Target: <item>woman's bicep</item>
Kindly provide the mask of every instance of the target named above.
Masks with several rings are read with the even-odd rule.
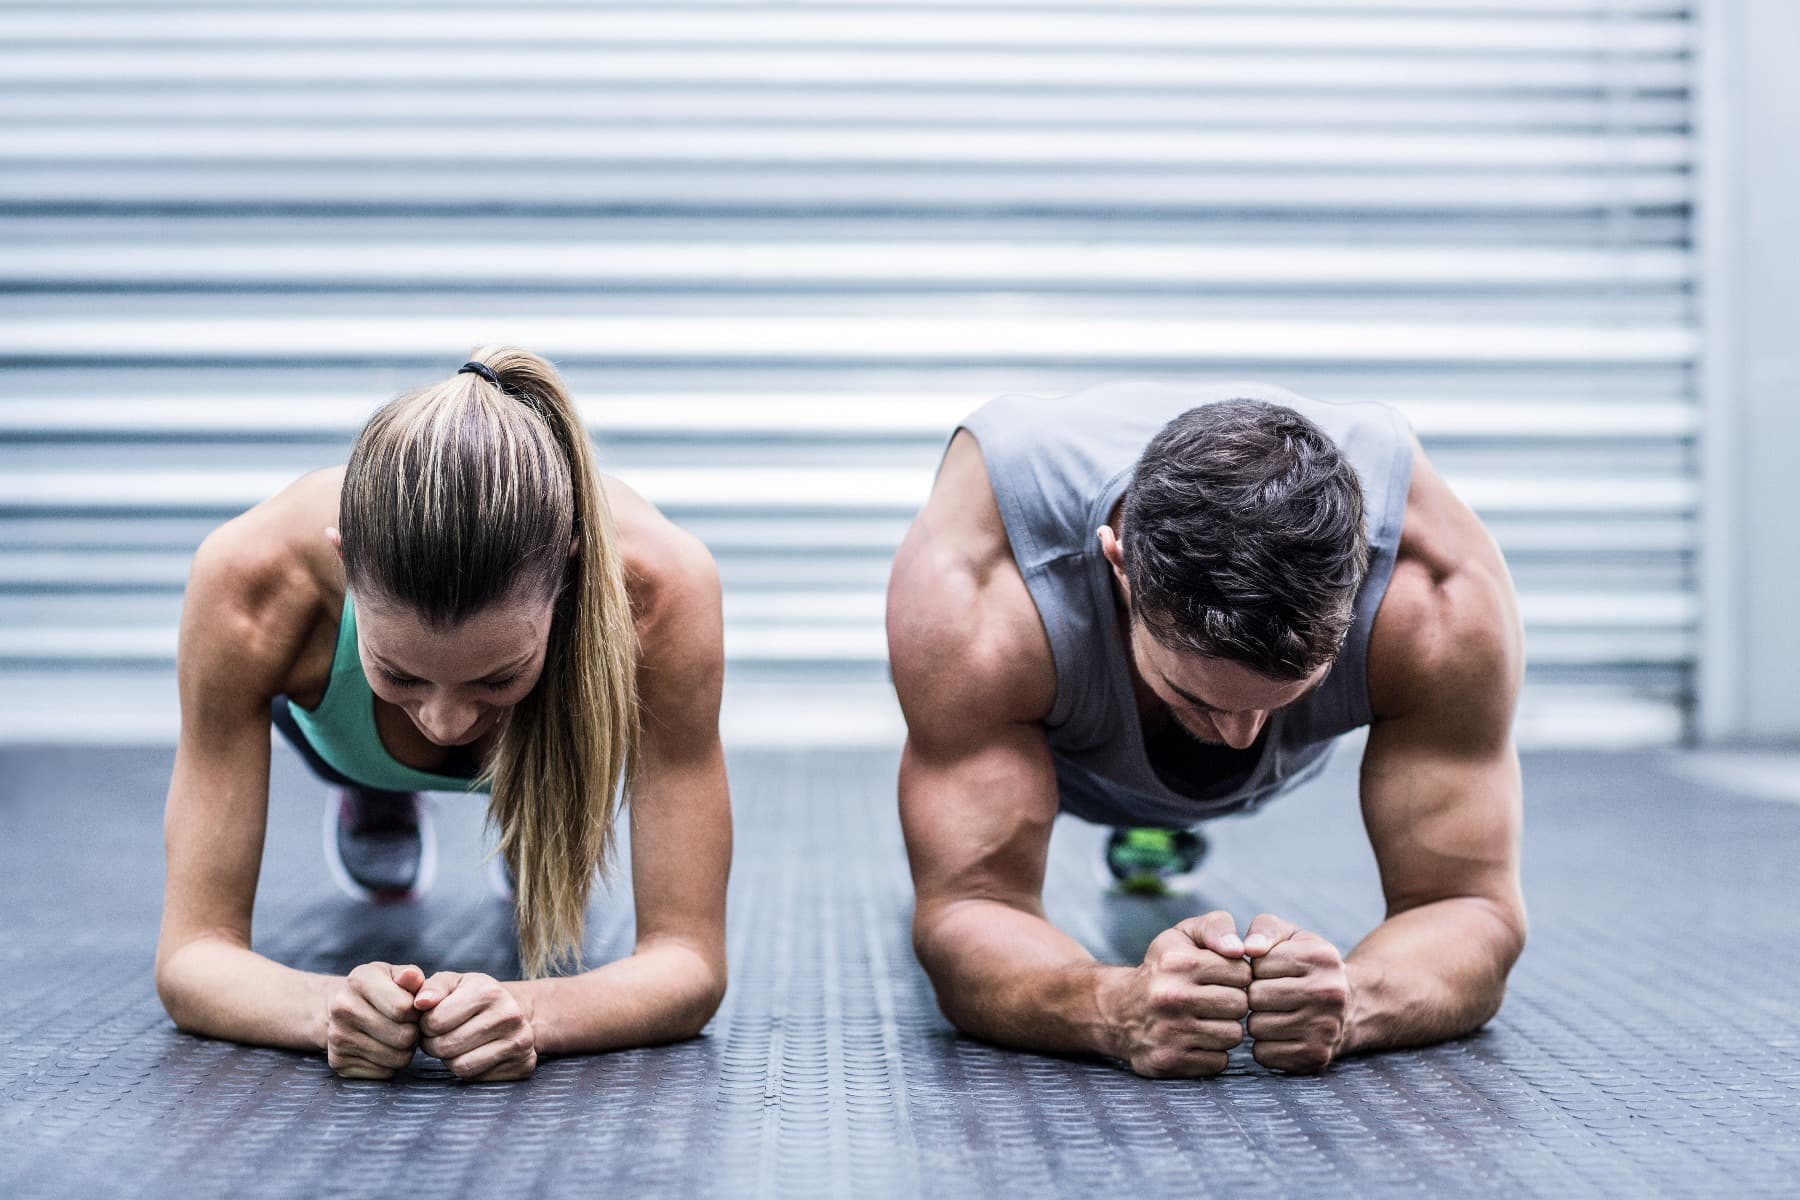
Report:
[[[659,937],[672,937],[704,946],[709,956],[723,956],[725,893],[733,842],[725,760],[718,728],[720,653],[715,664],[703,653],[688,661],[687,688],[680,687],[676,674],[663,677],[644,699],[644,721],[637,775],[633,783],[629,808],[633,886],[640,944]]]
[[[732,851],[732,828],[724,756],[715,730],[709,737],[678,755],[647,753],[630,808],[632,878],[639,945],[660,938],[673,938],[705,948],[709,956],[723,956],[726,888]]]

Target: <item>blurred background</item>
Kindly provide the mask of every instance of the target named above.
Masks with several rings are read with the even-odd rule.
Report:
[[[395,392],[446,376],[477,342],[513,341],[557,360],[581,401],[606,465],[711,545],[725,575],[731,740],[898,744],[881,624],[886,566],[957,418],[996,391],[1063,392],[1112,378],[1263,379],[1324,398],[1392,401],[1505,549],[1521,592],[1532,660],[1519,733],[1527,745],[1648,746],[1800,738],[1800,633],[1789,627],[1800,562],[1785,493],[1800,373],[1800,169],[1793,151],[1800,7],[1782,0],[1294,0],[1028,4],[1010,0],[799,3],[167,3],[0,4],[0,741],[173,739],[176,626],[189,556],[205,532],[308,470],[342,461],[365,416]]]

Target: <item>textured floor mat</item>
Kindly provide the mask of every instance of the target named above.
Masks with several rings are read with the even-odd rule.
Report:
[[[12,750],[0,754],[0,965],[9,1020],[0,1029],[0,1195],[318,1195],[1075,1196],[1794,1194],[1800,1166],[1800,903],[1791,862],[1800,848],[1800,808],[1706,791],[1662,772],[1652,757],[1552,756],[1527,760],[1527,886],[1534,931],[1503,1011],[1484,1033],[1436,1048],[1348,1060],[1317,1079],[1274,1076],[1240,1051],[1226,1076],[1199,1082],[1144,1082],[1112,1063],[1007,1053],[957,1036],[938,1014],[908,945],[909,888],[894,812],[891,754],[738,754],[731,760],[738,838],[731,902],[732,991],[704,1037],[673,1047],[546,1062],[526,1084],[466,1087],[424,1056],[395,1083],[339,1082],[318,1057],[225,1044],[177,1033],[155,1000],[150,969],[160,893],[160,811],[171,759],[167,751]],[[1101,833],[1070,822],[1055,839],[1049,899],[1052,915],[1102,956],[1131,960],[1172,920],[1213,907],[1283,913],[1347,947],[1379,917],[1379,898],[1347,756],[1318,783],[1248,819],[1215,825],[1202,895],[1153,902],[1103,895],[1095,880]],[[442,863],[435,894],[412,909],[368,909],[336,896],[317,845],[322,789],[279,747],[257,927],[258,949],[304,968],[341,970],[376,957],[499,973],[515,971],[506,916],[481,886],[478,814],[467,801],[437,800]],[[628,952],[632,926],[627,887],[595,903],[588,962]]]

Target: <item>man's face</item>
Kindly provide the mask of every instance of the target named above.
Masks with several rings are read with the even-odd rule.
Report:
[[[357,595],[357,634],[364,671],[374,695],[403,709],[426,738],[440,746],[469,745],[493,729],[509,707],[524,699],[541,676],[554,609],[550,601],[496,603],[448,630],[434,630],[412,610]]]
[[[1251,746],[1260,734],[1271,711],[1297,701],[1320,682],[1331,667],[1327,664],[1302,681],[1274,681],[1249,667],[1229,660],[1205,657],[1162,645],[1135,616],[1130,623],[1130,652],[1141,679],[1169,708],[1173,719],[1198,741],[1242,750]]]

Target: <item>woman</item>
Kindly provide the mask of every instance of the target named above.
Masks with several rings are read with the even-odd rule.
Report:
[[[231,1040],[318,1051],[342,1077],[389,1078],[421,1048],[466,1080],[523,1079],[543,1054],[591,1052],[694,1036],[716,1010],[726,986],[724,915],[730,848],[729,800],[717,725],[723,667],[719,580],[708,551],[616,480],[600,476],[574,406],[550,363],[518,348],[483,348],[451,378],[388,403],[365,425],[347,466],[313,473],[210,534],[196,553],[186,593],[178,654],[182,723],[165,822],[168,877],[155,977],[164,1006],[181,1029]],[[373,962],[338,977],[291,970],[251,951],[251,918],[266,822],[271,709],[317,771],[342,787],[327,821],[337,871],[366,896],[413,895],[425,884],[432,854],[416,791],[483,790],[515,897],[523,981]],[[638,935],[633,955],[575,976],[544,977],[578,956],[592,880],[606,866],[623,797],[630,797],[630,851]]]

